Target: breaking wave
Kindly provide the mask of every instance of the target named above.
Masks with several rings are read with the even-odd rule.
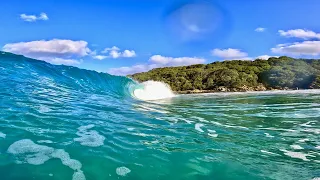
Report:
[[[13,89],[19,89],[28,95],[31,95],[40,92],[39,88],[43,90],[49,91],[57,96],[66,93],[73,94],[79,94],[84,93],[94,95],[102,95],[109,99],[108,101],[126,100],[133,99],[147,101],[156,100],[174,97],[174,94],[166,83],[151,81],[139,83],[129,78],[121,76],[115,76],[105,73],[100,73],[93,71],[81,69],[74,67],[59,65],[59,66],[50,64],[42,61],[26,58],[25,57],[8,53],[1,53],[1,67],[0,76],[2,83],[7,85],[3,88],[9,91]],[[24,88],[18,88],[24,84]],[[36,88],[30,88],[32,87],[38,87]]]

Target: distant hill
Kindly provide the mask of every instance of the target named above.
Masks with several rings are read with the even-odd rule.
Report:
[[[160,81],[169,84],[174,91],[187,93],[198,92],[225,91],[249,91],[273,89],[311,89],[320,88],[320,60],[312,59],[296,59],[284,56],[277,58],[273,57],[266,60],[258,59],[254,61],[233,60],[231,61],[216,62],[209,64],[200,64],[188,66],[157,68],[148,72],[129,75],[134,79],[140,82],[151,80]]]

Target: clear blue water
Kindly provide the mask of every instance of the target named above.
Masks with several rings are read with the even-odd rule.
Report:
[[[292,179],[311,180],[320,178],[320,90],[251,93],[226,93],[199,95],[180,95],[170,99],[151,101],[141,101],[132,96],[134,90],[142,86],[129,79],[65,66],[56,66],[14,55],[1,53],[0,61],[0,180],[56,179],[91,180],[122,179],[146,180],[153,179],[178,180],[247,179]]]

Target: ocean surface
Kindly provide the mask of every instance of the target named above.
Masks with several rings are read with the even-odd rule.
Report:
[[[58,66],[6,53],[0,53],[0,180],[116,180],[121,179],[144,180],[224,180],[258,180],[262,179],[289,180],[320,180],[320,90],[283,91],[246,93],[226,93],[191,95],[174,95],[167,86],[159,82],[148,82],[139,84],[130,79],[66,66]]]

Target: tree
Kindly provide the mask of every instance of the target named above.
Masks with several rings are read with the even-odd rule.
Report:
[[[223,86],[227,88],[233,88],[240,89],[244,86],[249,87],[256,87],[262,84],[267,87],[274,88],[283,88],[287,87],[292,88],[319,88],[320,80],[319,78],[320,74],[320,61],[312,59],[308,60],[304,59],[295,59],[283,56],[278,58],[274,57],[264,60],[259,59],[254,61],[247,61],[239,60],[216,62],[206,65],[200,64],[188,66],[159,68],[154,69],[148,72],[135,74],[131,76],[129,76],[139,81],[145,81],[149,80],[162,81],[168,83],[174,91],[179,91],[199,89],[213,90],[220,86]]]

